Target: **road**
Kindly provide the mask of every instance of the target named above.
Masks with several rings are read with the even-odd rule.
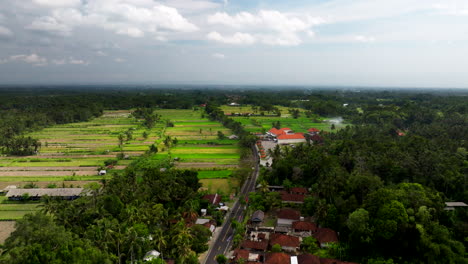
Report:
[[[233,218],[242,221],[244,214],[245,206],[236,201],[233,207],[232,207],[230,215],[227,216],[220,232],[217,238],[214,242],[210,248],[205,260],[205,264],[217,264],[215,259],[217,255],[224,254],[232,247],[233,230],[231,227],[231,219]],[[258,155],[256,149],[252,148],[253,153],[255,161],[255,168],[252,173],[252,174],[245,182],[241,189],[240,194],[245,197],[246,197],[249,192],[253,192],[255,190],[255,186],[259,171],[258,159]]]

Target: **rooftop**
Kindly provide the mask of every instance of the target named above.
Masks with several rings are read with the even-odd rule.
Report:
[[[61,197],[78,196],[82,193],[83,189],[84,188],[37,188],[33,189],[10,189],[6,195],[7,198],[11,197],[20,196],[21,196],[27,193],[30,196],[34,196],[41,197],[47,195],[53,197]]]
[[[265,264],[290,264],[290,255],[283,253],[268,253],[266,256]]]
[[[283,247],[291,247],[298,248],[300,245],[300,241],[298,237],[281,234],[275,233],[274,233],[270,235],[270,240],[269,244],[272,246],[276,244],[278,244]]]
[[[292,228],[297,230],[306,231],[310,231],[314,232],[318,229],[317,228],[316,224],[311,222],[305,221],[297,221],[292,223]]]
[[[338,239],[337,233],[333,230],[329,228],[318,228],[316,232],[313,235],[321,245],[323,243],[329,243],[336,242],[340,241]]]
[[[280,210],[277,215],[279,219],[280,218],[284,219],[299,220],[300,218],[300,212],[296,210],[287,208],[284,208]]]

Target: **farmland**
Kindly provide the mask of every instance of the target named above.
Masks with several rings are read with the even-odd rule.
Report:
[[[20,182],[35,182],[38,186],[43,187],[52,183],[63,185],[77,184],[77,182],[95,181],[104,178],[97,175],[98,168],[104,165],[106,160],[115,158],[120,151],[118,138],[118,134],[131,130],[134,138],[123,143],[122,151],[129,156],[128,160],[120,160],[116,169],[122,169],[131,162],[132,156],[138,156],[148,149],[148,144],[157,139],[157,133],[161,128],[156,127],[150,131],[148,137],[144,139],[142,135],[144,130],[137,120],[129,117],[130,111],[105,111],[102,116],[85,122],[57,125],[27,135],[39,139],[41,143],[40,151],[37,155],[20,157],[16,156],[0,157],[0,188]]]
[[[74,123],[54,126],[29,134],[29,136],[39,139],[42,145],[39,154],[32,156],[8,156],[0,157],[0,190],[9,185],[22,185],[31,182],[42,188],[52,184],[59,186],[82,186],[88,182],[103,179],[110,176],[97,176],[98,169],[103,166],[106,160],[115,159],[118,154],[123,153],[127,159],[121,159],[113,169],[124,169],[135,157],[144,153],[152,143],[158,146],[159,152],[153,156],[155,160],[169,155],[177,159],[176,166],[181,168],[194,169],[200,170],[200,178],[227,178],[232,170],[237,166],[239,158],[239,151],[235,140],[219,139],[217,135],[218,131],[228,136],[232,132],[218,123],[210,121],[203,116],[203,110],[156,110],[162,119],[151,129],[142,126],[141,122],[130,116],[131,111],[126,110],[106,111],[101,117],[95,118],[87,122]],[[118,135],[126,132],[131,130],[132,138],[126,138],[121,147],[119,145]],[[177,144],[165,145],[162,140],[167,137],[178,140]],[[166,121],[171,121],[174,125],[166,128]]]
[[[160,146],[164,151],[158,153],[154,158],[163,157],[169,154],[177,160],[176,167],[204,169],[210,170],[214,168],[231,167],[237,166],[240,156],[236,140],[220,139],[217,134],[219,130],[223,135],[228,136],[232,134],[230,130],[224,127],[219,122],[209,121],[204,115],[203,110],[159,110],[157,111],[162,117],[162,119],[170,120],[174,125],[173,127],[167,127],[164,132],[165,136],[169,136],[173,139],[177,138],[177,144],[173,145],[168,149]]]
[[[280,126],[290,128],[296,132],[307,132],[305,131],[311,127],[326,131],[332,131],[331,124],[325,118],[316,116],[309,118],[305,115],[304,109],[297,108],[289,108],[281,106],[275,106],[281,111],[281,116],[274,116],[274,113],[264,112],[265,116],[232,116],[233,119],[241,123],[247,131],[257,133],[262,133],[272,128],[272,123],[280,122]],[[222,106],[221,108],[227,115],[234,113],[246,114],[247,113],[260,114],[260,111],[247,105],[238,107],[228,106]],[[293,109],[298,109],[300,114],[298,118],[293,118],[288,111]],[[345,126],[345,124],[340,123],[335,125],[335,129],[339,129]]]

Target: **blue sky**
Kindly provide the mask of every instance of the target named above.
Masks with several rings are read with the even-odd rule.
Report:
[[[1,0],[0,5],[0,84],[79,84],[83,83],[110,84],[114,83],[157,84],[247,84],[286,85],[394,86],[423,87],[468,87],[468,0],[298,0],[292,1],[210,0]]]

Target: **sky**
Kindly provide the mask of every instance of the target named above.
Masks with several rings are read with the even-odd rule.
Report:
[[[174,84],[265,85],[358,86],[468,88],[468,1],[462,0],[249,0],[0,0],[0,84]]]

